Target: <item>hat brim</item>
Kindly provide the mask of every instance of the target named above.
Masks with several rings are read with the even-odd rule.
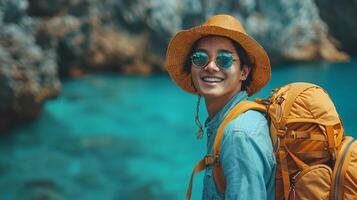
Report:
[[[203,25],[178,32],[171,40],[166,53],[166,61],[165,65],[171,77],[179,87],[190,93],[197,94],[197,91],[194,86],[190,74],[185,71],[185,63],[192,46],[194,42],[203,37],[209,35],[215,35],[228,37],[237,42],[243,47],[255,65],[250,73],[251,73],[252,79],[251,83],[247,87],[247,92],[249,96],[253,95],[265,86],[270,79],[271,74],[269,57],[263,48],[258,42],[248,35],[238,31],[227,29],[217,26],[208,25],[210,26]]]

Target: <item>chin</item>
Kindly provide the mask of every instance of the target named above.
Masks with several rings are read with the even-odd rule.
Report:
[[[201,90],[200,92],[201,96],[203,96],[205,98],[217,98],[222,96],[225,94],[221,91],[213,90]]]

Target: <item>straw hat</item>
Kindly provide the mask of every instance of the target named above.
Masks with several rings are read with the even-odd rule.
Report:
[[[227,37],[239,43],[245,50],[252,60],[255,66],[253,68],[251,72],[252,80],[247,89],[248,95],[250,96],[254,94],[264,87],[268,82],[270,78],[270,62],[267,54],[260,44],[246,33],[240,22],[234,17],[227,15],[216,15],[209,19],[202,25],[178,32],[171,40],[167,48],[165,66],[172,79],[176,82],[176,84],[189,93],[198,94],[193,84],[190,74],[185,71],[185,64],[188,57],[192,46],[194,42],[203,37],[209,35],[214,35]]]

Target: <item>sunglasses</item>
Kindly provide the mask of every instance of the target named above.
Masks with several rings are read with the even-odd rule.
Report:
[[[234,59],[232,53],[227,51],[219,51],[216,56],[215,61],[216,65],[221,68],[224,69],[228,69],[232,66],[233,62],[237,60],[238,59]],[[191,61],[197,68],[202,69],[209,63],[209,55],[204,51],[197,51],[193,53],[191,57]]]

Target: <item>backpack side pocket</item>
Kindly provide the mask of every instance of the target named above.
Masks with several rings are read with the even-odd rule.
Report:
[[[309,167],[303,171],[300,172],[291,178],[291,184],[290,199],[301,200],[314,200],[312,199],[328,200],[330,196],[331,185],[332,179],[332,171],[330,167],[326,165],[322,164],[317,164],[319,165],[314,165]]]

